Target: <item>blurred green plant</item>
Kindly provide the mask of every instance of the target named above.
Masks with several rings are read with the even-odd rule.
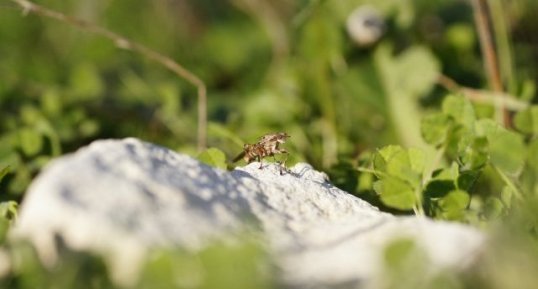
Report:
[[[199,154],[197,158],[202,162],[210,166],[216,167],[218,168],[225,169],[227,168],[226,157],[224,153],[220,150],[216,148],[209,148]]]
[[[197,252],[186,251],[180,248],[170,248],[156,249],[149,253],[139,273],[130,288],[235,288],[239,289],[258,288],[275,288],[274,270],[263,247],[258,240],[246,234],[239,239],[232,242],[216,241]],[[109,269],[103,258],[93,254],[74,250],[60,246],[60,251],[61,260],[46,267],[42,264],[35,249],[29,244],[25,243],[9,244],[8,250],[2,249],[0,256],[3,262],[0,273],[0,288],[126,288],[110,280]],[[7,262],[8,270],[4,271],[5,267]]]
[[[139,284],[135,287],[142,288],[221,288],[225,289],[242,288],[275,288],[271,266],[265,252],[257,241],[248,238],[235,244],[229,244],[217,242],[197,253],[190,253],[176,249],[160,250],[152,253],[141,274]]]

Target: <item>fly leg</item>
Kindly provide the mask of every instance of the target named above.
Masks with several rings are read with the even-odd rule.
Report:
[[[263,165],[262,160],[260,156],[257,156],[257,159],[260,164],[259,169],[262,169]]]
[[[286,155],[285,159],[282,161],[278,161],[278,162],[280,166],[280,175],[283,175],[283,171],[284,169],[287,173],[288,171],[288,169],[286,167],[286,162],[288,158],[289,154],[285,149],[282,149],[278,152]]]

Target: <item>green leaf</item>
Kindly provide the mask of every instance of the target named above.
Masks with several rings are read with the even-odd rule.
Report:
[[[398,209],[403,210],[409,210],[413,208],[417,202],[415,193],[410,185],[403,181],[393,177],[387,177],[380,181],[379,181],[374,184],[374,189],[380,196],[381,201],[387,206]]]
[[[428,198],[436,199],[447,195],[451,191],[457,189],[457,180],[459,176],[458,166],[454,161],[450,168],[445,168],[437,171],[433,174],[433,178],[427,185],[424,194]]]
[[[425,155],[421,150],[412,148],[413,149],[405,150],[399,146],[389,145],[377,151],[374,157],[374,168],[376,171],[384,173],[389,176],[397,178],[410,184],[414,188],[418,188],[421,186],[422,176],[425,164]],[[380,174],[378,177],[383,178]]]
[[[512,131],[507,130],[490,120],[483,119],[479,121],[477,126],[479,130],[486,134],[489,144],[490,159],[491,163],[503,172],[510,175],[517,175],[521,170],[524,164],[525,152],[525,147],[522,136]]]
[[[470,202],[470,197],[468,193],[464,191],[460,190],[453,190],[444,197],[438,201],[438,210],[435,214],[436,216],[440,216],[444,219],[451,220],[460,220],[464,218],[466,209]]]
[[[460,124],[468,128],[472,128],[476,120],[475,113],[471,103],[466,99],[462,97],[450,95],[443,101],[442,107],[442,111],[447,115],[451,117],[455,122]]]
[[[504,208],[502,201],[497,198],[493,197],[491,197],[486,200],[484,211],[485,214],[488,219],[494,219],[499,217],[502,215]]]
[[[446,212],[458,212],[462,210],[466,209],[469,204],[470,200],[470,196],[466,191],[460,190],[451,191],[439,201],[440,207]]]
[[[396,154],[403,151],[403,148],[397,145],[388,145],[376,151],[374,155],[373,161],[374,169],[377,171],[385,172],[386,171],[386,167],[388,160],[389,160]]]
[[[415,188],[419,187],[421,181],[422,175],[422,171],[417,171],[413,170],[411,162],[408,151],[402,151],[397,153],[388,161],[387,166],[387,173],[392,176],[396,177],[409,183]]]
[[[470,129],[463,126],[459,124],[456,124],[448,130],[447,138],[445,143],[445,147],[446,153],[450,158],[457,158],[458,156],[459,148],[462,137],[471,137],[473,136],[470,131]]]
[[[478,169],[476,170],[462,171],[459,176],[457,180],[457,187],[462,190],[469,191],[476,182],[478,179],[482,171],[482,169]]]
[[[450,122],[447,116],[440,113],[425,116],[421,122],[421,132],[422,136],[427,143],[436,146],[440,145],[445,142],[447,136],[447,132]]]
[[[427,185],[424,191],[425,198],[434,200],[442,197],[446,195],[451,191],[455,189],[456,189],[454,181],[450,180],[431,180]]]
[[[412,46],[395,59],[395,67],[392,68],[399,81],[400,89],[408,93],[414,97],[419,97],[430,91],[433,85],[436,81],[438,77],[439,65],[437,60],[430,50],[425,47],[419,46]]]
[[[465,134],[467,135],[462,136],[458,145],[458,159],[461,164],[461,170],[473,170],[482,168],[487,162],[489,157],[488,144],[488,140],[484,137],[476,137],[470,134]]]
[[[33,129],[29,128],[23,128],[18,131],[19,136],[19,140],[21,148],[25,155],[32,156],[38,153],[42,148],[43,143],[43,139],[40,133]]]
[[[459,168],[456,162],[453,162],[449,168],[444,168],[435,172],[433,175],[433,180],[447,180],[456,181],[459,176]]]
[[[409,148],[408,150],[408,154],[411,166],[411,169],[416,173],[421,175],[421,177],[425,167],[425,165],[426,157],[423,151],[419,149],[415,148]]]
[[[226,157],[224,153],[220,150],[216,148],[210,148],[198,154],[198,159],[202,162],[208,165],[219,168],[224,169],[226,169]]]
[[[538,105],[534,105],[524,110],[519,112],[515,115],[514,120],[514,124],[517,129],[522,132],[528,134],[534,134],[534,135],[538,134]]]

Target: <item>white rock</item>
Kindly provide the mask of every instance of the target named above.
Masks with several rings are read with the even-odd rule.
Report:
[[[481,233],[467,226],[412,217],[397,217],[381,212],[370,204],[331,185],[325,174],[314,170],[308,164],[298,163],[287,173],[280,175],[278,165],[265,163],[262,170],[257,162],[229,172],[207,166],[190,157],[132,138],[121,140],[109,140],[97,141],[73,154],[62,157],[50,164],[32,184],[22,205],[18,222],[13,232],[13,239],[29,239],[37,248],[44,262],[53,262],[57,258],[54,245],[55,235],[62,237],[66,245],[76,249],[101,253],[112,265],[113,277],[119,282],[133,281],[147,248],[166,246],[179,246],[193,250],[199,249],[212,240],[242,229],[245,224],[253,220],[258,221],[269,242],[269,249],[282,274],[278,277],[286,284],[299,287],[320,288],[343,285],[366,284],[380,274],[381,256],[386,245],[397,237],[413,238],[428,254],[433,263],[441,269],[447,267],[464,268],[472,262],[484,240]]]

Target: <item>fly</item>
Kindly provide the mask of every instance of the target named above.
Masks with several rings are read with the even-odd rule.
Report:
[[[280,173],[282,176],[282,168],[286,169],[285,168],[285,163],[288,156],[288,152],[284,149],[279,147],[280,144],[284,144],[289,136],[287,133],[281,132],[264,135],[260,138],[257,143],[253,144],[245,144],[242,152],[238,156],[233,159],[233,162],[237,162],[241,159],[245,160],[245,162],[250,163],[255,160],[261,163],[259,169],[262,169],[263,164],[262,159],[266,157],[272,156],[276,162],[275,155],[278,154],[286,154],[286,157],[283,162],[279,161],[278,162],[280,166]]]

